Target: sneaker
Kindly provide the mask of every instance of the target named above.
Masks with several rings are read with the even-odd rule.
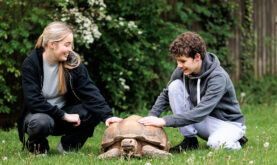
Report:
[[[248,138],[245,136],[242,137],[242,138],[238,140],[242,148],[248,141]]]
[[[66,152],[63,147],[61,142],[57,145],[56,149],[62,154],[67,154],[67,150]]]
[[[174,147],[170,148],[169,152],[177,152],[179,153],[183,151],[181,150],[196,149],[197,149],[199,145],[198,146],[198,141],[196,137],[185,137],[183,141],[178,145]]]

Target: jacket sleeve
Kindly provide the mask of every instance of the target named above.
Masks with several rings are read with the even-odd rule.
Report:
[[[35,66],[34,62],[33,64],[29,58],[26,58],[23,63],[21,69],[22,81],[22,85],[24,96],[24,102],[27,106],[28,109],[33,113],[44,113],[48,114],[53,117],[60,118],[64,115],[64,111],[63,111],[56,106],[52,106],[51,104],[47,102],[46,98],[42,96],[40,84],[41,82],[41,78],[37,68],[36,70]]]
[[[149,113],[148,116],[155,116],[159,117],[163,111],[169,107],[168,89],[169,88],[165,88],[158,97],[155,103]]]
[[[177,67],[172,74],[169,82],[168,83],[167,87],[161,92],[152,108],[148,115],[149,116],[160,116],[162,112],[168,108],[170,104],[169,105],[168,88],[169,84],[173,81],[177,79],[183,78],[182,77],[182,75],[183,73],[181,69]]]
[[[226,91],[226,85],[227,81],[225,76],[223,75],[217,75],[215,76],[209,80],[207,88],[204,95],[203,95],[199,104],[189,111],[185,112],[181,114],[176,114],[168,116],[164,116],[163,118],[164,118],[166,122],[166,126],[176,127],[185,126],[191,124],[200,122],[204,120],[214,109],[218,103],[219,103]]]
[[[82,103],[82,106],[86,109],[92,113],[94,113],[100,116],[101,120],[104,122],[109,118],[113,116],[113,114],[110,108],[101,94],[99,90],[90,78],[88,72],[86,68],[83,64],[81,64],[78,69],[77,77],[78,77],[76,82],[77,82],[75,89],[76,92]]]

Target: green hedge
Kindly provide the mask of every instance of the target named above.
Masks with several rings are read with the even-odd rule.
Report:
[[[16,0],[8,0],[6,1],[0,1],[0,113],[10,113],[12,108],[14,110],[19,110],[21,104],[16,104],[16,102],[21,103],[21,84],[20,73],[19,69],[23,60],[29,53],[34,46],[35,41],[41,32],[43,28],[49,21],[49,15],[51,15],[52,10],[47,10],[50,6],[50,2],[39,3],[35,0],[22,1]]]

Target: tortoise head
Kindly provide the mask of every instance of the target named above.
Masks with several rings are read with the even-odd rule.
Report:
[[[137,153],[138,145],[138,143],[136,139],[130,138],[125,138],[127,139],[123,139],[121,142],[121,148],[122,148],[121,152],[122,152],[121,154],[125,156],[132,156]]]

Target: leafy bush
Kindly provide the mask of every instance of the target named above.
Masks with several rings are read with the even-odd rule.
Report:
[[[157,4],[157,1],[141,0],[127,1],[129,0],[118,1],[118,2],[106,0],[107,8],[107,13],[111,16],[113,20],[117,20],[117,22],[106,22],[106,24],[98,23],[100,31],[102,35],[100,39],[92,44],[89,50],[86,50],[85,61],[88,61],[88,68],[93,78],[109,103],[115,110],[135,112],[139,111],[146,107],[149,108],[154,102],[157,96],[165,86],[169,78],[171,72],[174,68],[174,64],[170,56],[168,56],[168,49],[169,45],[176,36],[181,33],[180,29],[171,23],[165,22],[160,18],[161,11],[165,11],[167,6],[166,1],[160,0]],[[131,30],[125,26],[129,27],[133,24],[138,28]]]
[[[242,106],[246,104],[251,104],[255,105],[260,104],[269,104],[269,105],[273,104],[277,104],[277,94],[276,96],[277,90],[277,76],[268,75],[261,78],[254,80],[256,79],[250,79],[246,82],[247,81],[239,81],[235,84],[236,88],[237,95],[241,105]]]
[[[113,21],[109,21],[104,23],[100,21],[96,22],[102,35],[100,39],[89,46],[89,49],[79,48],[83,51],[85,59],[88,63],[89,70],[97,85],[101,90],[107,100],[114,109],[121,111],[131,111],[136,112],[144,108],[149,109],[162,89],[166,84],[172,71],[174,70],[175,66],[174,62],[168,54],[168,48],[171,42],[180,34],[186,31],[194,29],[200,33],[206,41],[210,51],[218,55],[224,66],[231,67],[227,60],[227,41],[231,34],[231,27],[234,26],[234,19],[232,15],[235,4],[228,2],[223,2],[219,4],[214,4],[208,0],[204,0],[200,2],[188,3],[177,2],[176,4],[169,4],[164,0],[136,0],[130,1],[126,0],[118,1],[106,0],[106,14],[110,15]],[[137,26],[137,31],[130,31],[127,27],[132,20]],[[200,26],[199,30],[194,27]]]
[[[21,97],[20,93],[21,89],[20,73],[19,69],[23,60],[28,54],[34,46],[34,42],[41,32],[43,27],[46,25],[49,20],[49,15],[51,15],[51,10],[49,11],[46,9],[50,6],[50,2],[46,2],[42,4],[37,1],[33,0],[28,1],[10,0],[5,1],[0,1],[0,67],[0,113],[10,113],[12,109],[16,109],[22,104],[13,104],[17,101],[20,103]]]

